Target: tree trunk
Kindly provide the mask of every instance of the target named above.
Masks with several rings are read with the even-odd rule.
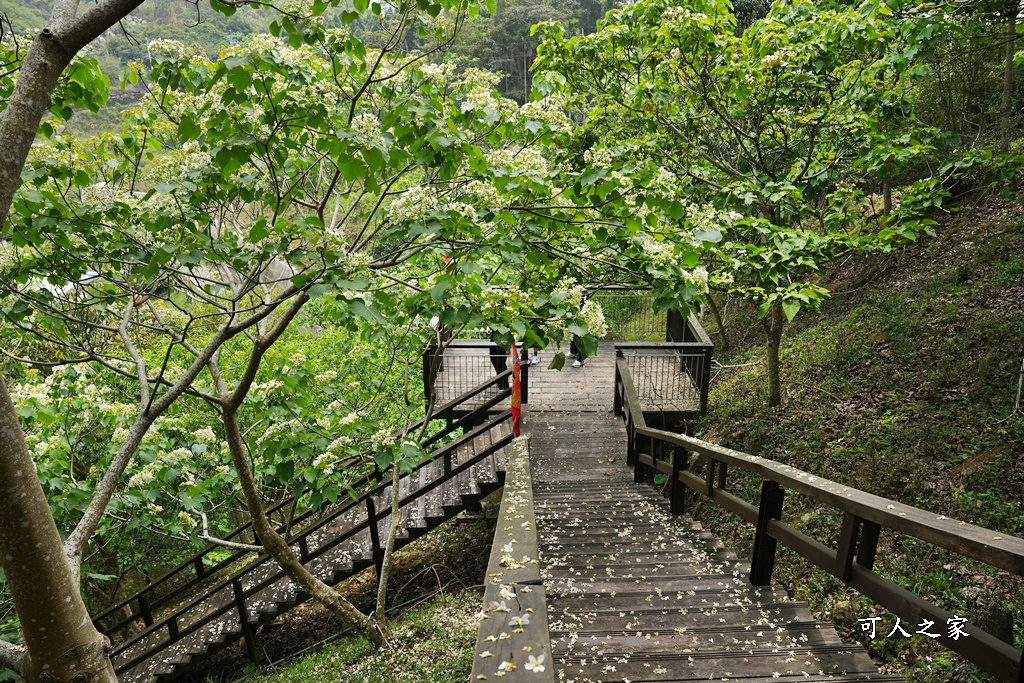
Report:
[[[78,589],[75,572],[71,567],[24,439],[19,420],[2,377],[0,377],[0,565],[4,570],[21,624],[25,645],[20,674],[30,683],[118,683],[108,656],[109,641],[94,628]]]
[[[399,505],[401,496],[400,484],[401,480],[401,472],[397,463],[392,466],[391,512],[388,536],[385,543],[383,560],[378,578],[378,591],[374,619],[378,628],[383,632],[387,633],[386,610],[386,602],[388,581],[391,571],[395,541],[397,534],[400,509]]]
[[[719,309],[710,292],[709,291],[707,299],[717,325],[721,340],[720,344],[719,355],[724,356],[728,353],[729,347],[729,341],[724,323]]]
[[[1013,69],[1016,35],[1016,26],[1019,9],[1019,0],[1010,0],[1007,5],[1008,16],[1002,96],[1000,112],[1000,152],[1005,153],[1009,151],[1011,138],[1013,93],[1014,86]]]
[[[248,461],[246,450],[238,422],[236,408],[228,406],[223,411],[223,423],[231,457],[237,472],[253,527],[262,542],[264,548],[292,581],[326,608],[345,625],[365,635],[375,647],[381,647],[386,642],[371,618],[365,615],[336,591],[315,576],[305,568],[286,541],[276,530],[266,516]]]
[[[882,185],[883,191],[883,216],[889,216],[892,212],[893,207],[892,194],[892,180],[888,178],[883,181]]]
[[[767,363],[768,385],[768,405],[772,407],[780,405],[781,401],[781,388],[779,355],[781,340],[785,319],[781,304],[776,303],[771,306],[763,321],[767,336]]]

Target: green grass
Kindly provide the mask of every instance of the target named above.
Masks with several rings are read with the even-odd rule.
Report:
[[[698,425],[703,435],[724,445],[770,458],[878,495],[1008,534],[1024,536],[1024,454],[1024,414],[1005,419],[1013,409],[1024,341],[1024,221],[1021,206],[998,206],[999,220],[982,226],[981,211],[963,213],[944,227],[939,238],[889,261],[865,260],[849,280],[881,267],[885,272],[851,293],[835,295],[817,316],[800,316],[786,333],[782,355],[784,403],[774,410],[766,407],[766,377],[751,312],[733,307],[728,326],[739,350],[723,363],[760,363],[752,367],[724,370],[711,391],[709,415]],[[973,622],[995,606],[1009,607],[1019,615],[1024,599],[1022,580],[919,541],[883,532],[876,568],[881,574]],[[876,656],[914,681],[974,680],[975,672],[924,637],[864,640],[856,618],[879,614],[890,628],[895,616],[843,586],[840,582],[784,550],[775,577],[823,618],[835,617],[840,630],[863,641]],[[841,515],[791,494],[785,502],[785,520],[834,547]],[[749,557],[753,531],[705,503],[696,509],[698,518]],[[739,477],[733,486],[756,503],[756,481]],[[1024,645],[1019,627],[1015,645]]]
[[[375,651],[364,638],[342,638],[307,656],[271,674],[251,674],[243,680],[247,683],[396,683],[464,683],[469,677],[472,667],[477,628],[476,614],[481,608],[482,594],[476,591],[468,590],[433,599],[428,603],[404,615],[392,624],[392,640],[394,648]]]

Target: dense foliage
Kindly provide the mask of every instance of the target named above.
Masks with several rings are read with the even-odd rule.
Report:
[[[290,493],[316,508],[351,494],[349,482],[371,467],[398,472],[423,455],[409,424],[431,410],[417,383],[423,351],[459,333],[491,327],[497,343],[560,348],[574,336],[585,354],[592,353],[607,321],[583,286],[625,284],[650,288],[659,311],[739,300],[755,309],[768,351],[768,403],[782,404],[782,333],[800,311],[815,312],[830,293],[824,277],[840,256],[894,250],[935,231],[934,213],[948,196],[1011,180],[1020,165],[1015,142],[1020,89],[1014,76],[1018,3],[758,2],[644,0],[623,5],[595,0],[382,3],[291,1],[267,11],[245,3],[143,3],[76,57],[55,84],[0,237],[1,362],[53,519],[73,559],[84,559],[81,575],[90,606],[100,608],[152,577],[138,558],[158,556],[161,567]],[[0,107],[15,101],[19,70],[51,3],[1,1]],[[8,603],[0,602],[0,636],[13,640],[18,627]]]

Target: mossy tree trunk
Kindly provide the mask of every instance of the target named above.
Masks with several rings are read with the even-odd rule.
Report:
[[[768,405],[773,407],[780,405],[782,398],[782,391],[780,373],[780,362],[779,358],[782,334],[785,324],[785,316],[781,304],[776,301],[769,309],[762,322],[766,331],[767,343]]]
[[[118,683],[108,656],[109,641],[95,629],[80,594],[76,570],[66,553],[26,444],[22,430],[4,381],[0,376],[0,558],[21,623],[24,648],[0,642],[0,666],[13,670],[29,683]]]

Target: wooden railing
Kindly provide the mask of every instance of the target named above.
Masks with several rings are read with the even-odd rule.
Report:
[[[545,589],[540,574],[538,542],[529,454],[530,432],[528,406],[523,404],[524,423],[522,437],[515,442],[509,460],[499,514],[487,569],[483,611],[484,617],[480,623],[471,681],[501,679],[512,682],[555,683],[554,664],[552,658]]]
[[[201,591],[205,595],[228,581],[236,580],[254,567],[268,560],[263,554],[226,579],[221,578],[234,566],[253,556],[251,551],[235,550],[225,559],[208,564],[209,555],[215,551],[224,552],[224,546],[209,544],[197,553],[132,595],[108,608],[93,618],[96,628],[113,639],[115,653],[122,651],[156,628],[165,627],[172,633],[177,631],[172,616],[162,618],[160,613],[192,596],[201,589],[200,583],[223,579],[212,588]],[[294,517],[289,524],[291,542],[299,544],[300,550],[305,538],[351,508],[350,502],[326,509],[308,510]],[[460,420],[450,423],[424,441],[422,447],[426,449],[458,430],[480,423],[497,404],[508,399],[510,390],[486,397]],[[487,392],[501,377],[496,376],[462,396],[438,408],[436,412],[447,410]],[[351,484],[354,490],[363,491],[380,479],[380,472],[373,471]],[[268,509],[269,514],[297,503],[292,495]],[[240,526],[225,537],[230,540],[238,538],[251,529],[251,522]],[[449,444],[421,464],[435,457],[449,457],[455,446]],[[141,633],[125,635],[141,622],[143,629]],[[421,420],[412,424],[409,431],[421,428]],[[346,466],[357,464],[358,458],[345,461]],[[368,495],[385,484],[379,484],[364,495]],[[466,440],[465,436],[452,443],[460,444]],[[130,612],[126,617],[118,618],[125,610]],[[511,369],[505,375],[511,377]],[[282,525],[278,531],[286,531]]]
[[[634,467],[634,480],[641,483],[651,471],[668,475],[672,514],[683,514],[685,506],[684,492],[690,488],[756,527],[750,577],[753,585],[768,585],[771,581],[777,541],[902,618],[920,626],[928,620],[939,633],[938,643],[960,654],[997,679],[1009,683],[1024,683],[1024,660],[1020,651],[971,624],[966,629],[968,636],[951,637],[945,626],[956,616],[872,571],[880,532],[884,529],[929,542],[957,554],[1020,576],[1024,575],[1024,540],[883,498],[804,472],[778,462],[726,448],[691,437],[647,427],[628,368],[622,359],[617,361],[615,409],[625,420],[627,431],[627,462]],[[831,548],[781,520],[786,489],[844,513],[837,548]],[[728,471],[747,471],[761,480],[761,499],[757,506],[726,490]],[[707,458],[703,477],[689,471],[691,453]],[[667,461],[659,458],[659,453],[669,454]]]

